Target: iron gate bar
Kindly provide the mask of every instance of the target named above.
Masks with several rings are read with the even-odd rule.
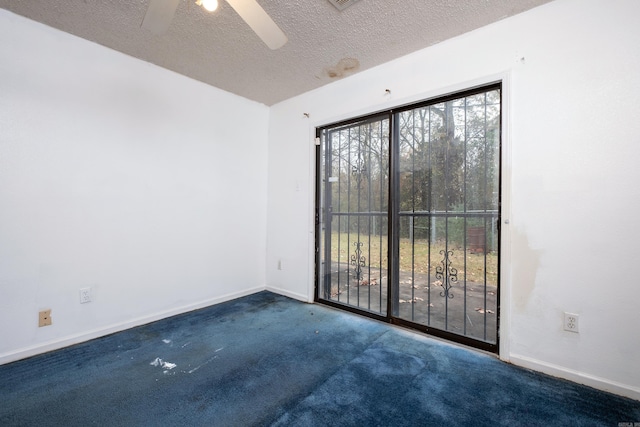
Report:
[[[398,214],[402,216],[427,217],[455,217],[478,218],[485,218],[498,217],[498,211],[474,212],[450,211],[448,213],[442,212],[422,212],[418,211],[414,212],[408,211],[402,211]],[[332,212],[333,217],[334,216],[386,216],[387,212],[378,212],[375,211],[371,212]]]
[[[412,260],[411,283],[411,300],[415,301],[415,243],[415,230],[411,230]],[[416,138],[415,133],[415,118],[414,116],[413,122],[412,137],[412,172],[415,171],[415,142]],[[415,175],[416,174],[412,173],[412,211],[415,211]],[[415,305],[412,301],[411,307],[411,320],[415,319]],[[409,225],[413,228],[414,224]],[[413,115],[415,116],[415,112],[414,110]]]
[[[347,211],[351,213],[351,181],[352,175],[349,173],[347,173]],[[347,132],[348,150],[348,163],[350,167],[352,164],[351,155],[351,126],[345,130]],[[350,248],[351,246],[351,217],[347,217],[347,247]],[[347,303],[349,303],[351,299],[350,290],[350,283],[349,276],[347,276]]]
[[[487,298],[487,258],[486,241],[487,219],[485,216],[484,221],[485,246],[484,255],[484,301],[483,306],[484,310],[484,314],[483,318],[484,322],[484,335],[483,337],[486,342],[487,338]],[[483,131],[484,157],[484,184],[485,192],[488,185],[487,169],[488,170],[487,152],[488,154],[487,145],[487,94],[485,91],[484,96],[484,108],[483,123],[484,127]],[[487,202],[486,197],[483,199],[485,212],[487,208]]]
[[[443,193],[445,196],[445,215],[448,214],[449,201],[448,196],[448,177],[450,168],[449,167],[449,151],[447,148],[444,152],[444,177],[442,187],[443,185]],[[444,240],[445,246],[445,254],[449,251],[448,245],[449,241],[449,218],[448,215],[444,218],[445,224],[445,236]],[[445,296],[444,303],[445,306],[444,311],[444,330],[448,330],[448,314],[449,298]],[[443,126],[446,130],[448,125],[447,116],[445,113],[443,120]],[[443,103],[445,112],[448,101]],[[447,284],[443,281],[441,286],[445,287]],[[449,145],[448,139],[445,143]],[[436,272],[436,278],[439,278]]]
[[[430,212],[426,211],[418,211],[414,212],[408,211],[403,211],[399,212],[402,216],[430,217],[455,217],[478,218],[484,218],[497,217],[499,214],[499,212],[495,210],[490,211],[489,210],[485,211],[447,211],[449,212],[441,211],[434,211]]]
[[[339,301],[340,297],[341,281],[340,271],[341,251],[340,249],[342,241],[341,236],[342,223],[342,218],[338,215],[338,238],[337,267],[338,271],[337,278],[337,284],[336,295]],[[331,221],[326,221],[330,224],[332,224],[333,214],[334,216],[333,199],[333,190],[331,182],[327,178],[327,184],[331,197],[329,206],[331,217]],[[332,131],[328,140],[330,155],[333,156],[333,148],[334,134]],[[338,210],[341,210],[341,182],[339,179],[338,184],[338,198],[337,202],[338,206]],[[333,158],[329,165],[328,172],[328,176],[333,176]],[[341,163],[342,157],[339,152],[337,157],[338,165],[338,171],[341,171]],[[337,135],[339,139],[341,134],[338,131]],[[330,297],[332,296],[333,292],[331,289],[330,293]],[[327,232],[331,233],[331,227]],[[329,252],[331,252],[331,246],[329,246]]]
[[[392,317],[397,317],[399,313],[399,222],[399,213],[400,201],[398,195],[400,190],[399,179],[400,168],[399,159],[399,143],[398,145],[400,131],[397,125],[397,113],[389,112],[389,133],[391,137],[389,145],[389,173],[388,196],[388,216],[389,220],[388,227],[388,245],[387,316]]]
[[[483,318],[484,322],[484,335],[483,337],[486,342],[487,338],[487,310],[488,312],[487,303],[487,260],[486,241],[485,244],[485,250],[483,251],[484,259],[484,290],[483,294],[484,298],[483,304],[484,310],[484,314]],[[484,218],[484,232],[486,237],[487,219],[488,218]],[[485,177],[486,175],[486,167],[485,169]]]
[[[445,270],[448,270],[450,263],[448,259],[449,249],[449,217],[445,217],[445,246],[444,253],[445,257],[443,261]],[[447,288],[451,286],[448,282],[448,274],[447,277],[447,281],[443,280],[441,285],[446,291],[444,295],[445,311],[444,315],[445,317],[445,330],[448,330],[449,296],[449,292]],[[455,276],[455,281],[457,281],[457,270]],[[436,270],[436,278],[439,278],[437,272],[437,267]],[[445,193],[446,191],[446,183],[445,185]],[[445,184],[446,182],[446,176],[445,178]],[[453,254],[452,250],[450,254]]]
[[[362,180],[363,176],[362,175],[366,173],[366,165],[362,157],[362,137],[361,126],[358,126],[358,154],[357,167],[359,168],[357,178],[357,182],[358,186],[357,191],[357,197],[358,211],[362,210],[361,209],[361,202]],[[361,240],[361,216],[358,216],[358,242],[359,246],[362,246]],[[357,276],[357,283],[358,287],[357,298],[357,305],[360,306],[360,292],[359,287],[361,283],[361,278]]]
[[[341,280],[340,269],[341,253],[340,248],[342,241],[341,237],[342,223],[342,218],[338,215],[338,254],[337,267],[338,271],[337,278],[338,280],[336,292],[336,296],[340,301],[341,289]],[[333,219],[334,212],[333,202],[333,189],[330,181],[328,180],[328,186],[331,196],[329,209]],[[341,182],[339,179],[338,184],[338,198],[337,202],[339,211],[343,207],[341,206],[342,200],[340,196],[342,190],[341,187]],[[329,146],[331,151],[330,155],[333,156],[334,133],[330,133]],[[342,156],[339,152],[337,157],[338,163],[338,171],[342,170],[341,169]],[[333,160],[329,166],[329,176],[333,175]],[[339,141],[341,136],[340,132],[336,133]],[[327,221],[331,224],[333,221]],[[331,247],[329,247],[329,251],[331,252]],[[331,228],[327,231],[331,232]],[[334,293],[332,291],[330,295]]]
[[[358,159],[351,163],[352,171],[352,176],[356,181],[356,201],[358,206],[357,211],[360,211],[360,193],[361,171],[359,171],[361,159],[358,153]],[[361,247],[360,236],[360,216],[356,215],[355,219],[357,230],[357,238],[354,247]],[[359,270],[361,273],[361,268],[356,267],[354,272],[356,276],[356,284],[358,284],[360,279],[359,276]],[[352,134],[353,128],[349,128],[349,145],[350,149],[353,141]],[[356,306],[360,307],[360,295],[358,287],[358,292],[356,292]],[[351,212],[352,205],[350,197],[349,200],[349,209]],[[359,154],[360,143],[358,140],[357,148]],[[351,235],[351,228],[348,229],[349,235]],[[349,187],[349,191],[351,191],[351,187]]]
[[[373,171],[373,168],[371,164],[371,152],[373,145],[373,128],[371,123],[368,124],[369,129],[368,134],[370,139],[369,142],[369,150],[368,154],[369,158],[368,165],[369,163],[369,173],[367,176],[367,211],[371,211],[372,206],[371,205],[372,192],[371,187],[371,175]],[[369,283],[367,287],[367,309],[371,310],[371,287],[373,286],[371,276],[371,218],[367,218],[367,230],[369,234],[368,243],[369,241],[369,249],[367,253],[369,254],[369,273],[367,279]]]
[[[380,142],[380,209],[382,212],[384,197],[384,189],[383,180],[384,174],[382,173],[383,157],[383,140],[382,121],[378,121],[379,126]],[[379,236],[380,258],[379,272],[380,270],[379,279],[380,277],[379,300],[379,306],[381,311],[382,309],[382,248],[382,228],[381,226]],[[390,147],[387,148],[390,150]],[[388,276],[387,279],[388,282]]]
[[[432,108],[431,104],[428,108],[428,112],[429,120],[427,121],[428,125],[427,136],[427,147],[428,159],[427,163],[428,167],[427,183],[429,190],[427,194],[427,207],[428,211],[433,211],[433,205],[432,192],[433,186],[432,151],[432,133],[431,120]],[[427,253],[428,259],[428,282],[429,290],[428,294],[427,317],[427,325],[431,325],[431,308],[432,304],[431,299],[431,266],[432,236],[432,231],[429,229],[428,242],[428,249]],[[429,226],[433,227],[433,222],[429,221]],[[417,214],[414,211],[414,216]]]
[[[463,310],[463,334],[467,336],[467,319],[469,318],[467,312],[467,258],[466,254],[467,248],[467,222],[468,218],[464,216],[463,221],[465,233],[463,233],[463,246],[465,255],[464,258],[464,270],[463,293],[464,297]],[[465,135],[463,143],[465,156],[464,155],[463,178],[463,208],[466,213],[467,209],[467,179],[468,167],[467,158],[468,154],[467,145],[468,137],[467,116],[468,98],[465,96],[464,101],[465,106],[464,111],[464,123],[465,127],[464,134]]]
[[[415,289],[415,272],[416,268],[415,263],[415,252],[416,248],[415,241],[415,222],[411,221],[413,230],[411,230],[411,235],[412,239],[411,246],[411,300],[416,302]],[[414,110],[412,119],[413,125],[411,143],[412,141],[411,149],[412,153],[411,158],[411,170],[416,171],[416,158],[415,154],[416,150],[416,129],[415,110]],[[413,172],[411,175],[411,211],[416,212],[416,176]],[[415,319],[416,312],[414,303],[411,303],[411,320]],[[432,260],[428,259],[428,264],[430,264]],[[432,295],[430,291],[428,295]]]
[[[360,212],[354,211],[356,212],[333,212],[332,214],[335,216],[352,216],[356,217],[379,216],[385,216],[388,214],[385,212]]]
[[[468,218],[464,216],[463,223],[465,232],[463,234],[463,241],[464,261],[463,266],[464,270],[463,289],[463,334],[467,336],[467,320],[471,321],[468,315],[467,299],[468,295],[467,290],[467,247],[467,242]],[[465,199],[464,206],[466,210],[466,154],[465,157],[465,164],[464,179],[465,183],[464,198]],[[466,153],[466,146],[465,151]],[[486,336],[485,339],[486,342]]]
[[[371,122],[368,125],[368,134],[370,138],[369,145],[368,154],[368,160],[367,193],[367,203],[368,211],[370,211],[372,207],[371,204],[371,192],[372,194],[371,185],[371,175],[372,171],[371,158],[371,152],[373,144],[372,129]],[[371,286],[372,288],[371,279],[371,262],[369,262],[368,269],[368,288],[367,297],[368,299],[367,304],[367,308],[371,311]],[[367,221],[368,229],[368,250],[369,258],[371,261],[371,220],[369,217]]]

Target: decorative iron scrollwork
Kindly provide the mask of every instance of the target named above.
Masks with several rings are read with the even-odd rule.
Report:
[[[440,292],[441,297],[453,298],[454,296],[452,292],[451,293],[452,283],[458,282],[457,273],[457,269],[452,267],[451,264],[450,256],[453,255],[453,251],[449,250],[441,250],[440,254],[444,256],[441,262],[442,265],[436,267],[436,278],[441,281],[441,285],[444,291]]]
[[[350,256],[351,264],[355,267],[354,270],[356,276],[356,280],[360,282],[362,272],[362,268],[366,266],[366,258],[362,254],[362,249],[363,243],[358,241],[359,242],[354,242],[355,249],[354,254]]]

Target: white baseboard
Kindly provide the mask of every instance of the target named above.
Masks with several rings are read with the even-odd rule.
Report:
[[[30,357],[50,351],[59,349],[132,328],[170,317],[235,299],[265,290],[264,286],[252,288],[238,292],[231,293],[179,307],[126,321],[119,323],[54,340],[9,352],[0,354],[0,365]]]
[[[78,334],[9,352],[0,355],[0,365],[59,349],[132,328],[176,315],[218,304],[265,290],[289,297],[304,302],[312,302],[307,295],[297,293],[271,286],[256,287],[238,292],[228,294],[145,316]],[[510,363],[519,366],[537,371],[553,376],[565,379],[636,400],[640,400],[640,387],[624,384],[520,355],[512,354],[508,358]]]
[[[636,400],[640,400],[640,388],[626,384],[620,383],[560,366],[538,360],[524,356],[511,354],[509,357],[509,362],[519,366],[544,373],[553,376],[569,380],[573,382],[589,386],[593,388],[616,394]]]
[[[312,303],[313,299],[310,300],[308,295],[302,294],[297,293],[282,289],[272,286],[266,286],[265,290],[285,296],[307,303]]]

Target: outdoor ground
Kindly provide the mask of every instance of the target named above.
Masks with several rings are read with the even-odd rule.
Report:
[[[399,312],[397,317],[424,325],[492,343],[496,343],[497,301],[497,286],[470,281],[460,281],[453,283],[449,291],[449,297],[445,296],[442,281],[437,279],[434,273],[413,273],[401,270],[399,284]],[[354,306],[374,313],[386,314],[387,280],[387,270],[377,269],[372,272],[363,268],[360,281],[356,279],[353,266],[345,263],[334,263],[331,275],[331,300]]]

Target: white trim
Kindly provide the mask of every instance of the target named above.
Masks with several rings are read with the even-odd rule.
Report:
[[[266,286],[265,290],[297,300],[306,303],[312,303],[314,298],[310,298],[306,295],[301,294],[296,292],[292,292],[287,290],[272,286]]]
[[[453,84],[436,89],[409,95],[398,98],[390,98],[380,103],[363,108],[346,112],[333,116],[313,121],[309,123],[310,131],[310,145],[314,145],[315,135],[315,128],[320,127],[378,113],[382,113],[425,101],[442,97],[457,93],[466,91],[499,82],[510,81],[510,69],[505,71],[493,74],[487,75],[483,77]]]
[[[511,223],[512,166],[511,113],[511,75],[509,71],[501,76],[502,88],[502,101],[501,116],[502,124],[501,147],[501,213],[500,236],[500,282],[499,333],[500,338],[498,351],[500,359],[504,361],[509,361],[510,345],[511,306],[512,291],[511,268],[512,263],[511,256],[511,227],[507,222]]]
[[[49,341],[33,346],[27,347],[6,353],[0,354],[0,365],[77,344],[153,322],[170,317],[221,303],[245,296],[265,290],[265,286],[260,286],[238,292],[228,294],[164,311],[158,312],[154,314],[140,317],[108,326],[69,336],[59,339]]]
[[[310,302],[314,302],[315,288],[315,282],[316,256],[315,251],[316,227],[315,220],[317,175],[316,166],[316,153],[317,147],[315,143],[309,148],[309,165],[308,169],[309,173],[308,210],[308,246],[307,291],[307,297],[305,301]],[[315,142],[316,136],[316,128],[318,127],[311,123],[309,127],[310,138]]]
[[[308,284],[309,302],[313,301],[314,290],[315,252],[315,222],[314,224],[316,177],[315,147],[316,128],[321,127],[367,115],[390,110],[432,99],[496,83],[502,83],[502,136],[501,183],[502,223],[500,227],[501,232],[500,273],[500,294],[499,357],[504,361],[508,361],[510,345],[509,337],[511,313],[511,253],[510,226],[504,223],[505,218],[510,220],[511,210],[511,128],[510,124],[511,116],[511,69],[498,73],[489,75],[476,79],[451,85],[438,89],[411,95],[400,99],[391,99],[380,104],[363,109],[340,114],[331,118],[312,121],[309,125],[310,152],[309,159],[309,177],[310,211],[309,216],[311,220],[309,242],[309,280]]]
[[[626,384],[620,383],[596,376],[542,361],[524,356],[515,354],[510,354],[510,361],[515,365],[547,374],[556,377],[566,379],[570,381],[592,387],[604,391],[627,397],[636,400],[640,400],[640,388]]]

